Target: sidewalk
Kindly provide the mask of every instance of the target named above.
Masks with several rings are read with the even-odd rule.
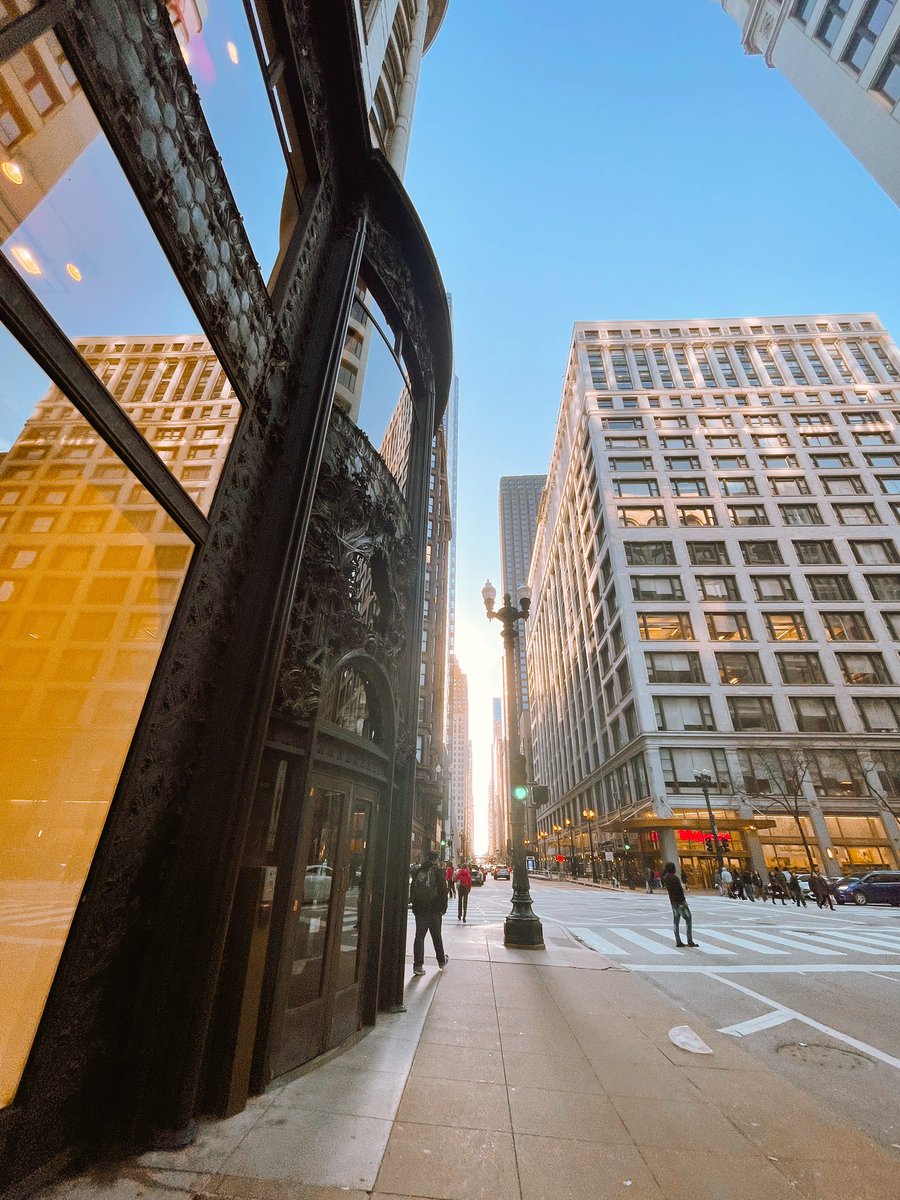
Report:
[[[459,925],[451,909],[444,923],[449,964],[443,973],[426,957],[427,976],[409,979],[406,1013],[379,1018],[378,1027],[329,1062],[276,1083],[237,1117],[204,1123],[196,1144],[182,1151],[153,1153],[102,1168],[42,1192],[42,1200],[194,1200],[208,1196],[259,1200],[424,1200],[733,1200],[762,1197],[766,1200],[881,1200],[897,1194],[900,1164],[809,1097],[747,1056],[733,1039],[711,1030],[659,995],[648,981],[579,946],[551,921],[545,924],[546,951],[507,951],[502,945],[502,925]],[[674,1047],[667,1030],[687,1022],[715,1053],[695,1056]]]

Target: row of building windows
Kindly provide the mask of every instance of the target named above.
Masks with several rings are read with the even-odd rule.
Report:
[[[663,506],[638,506],[620,506],[617,511],[619,528],[660,528],[670,526]],[[888,524],[874,503],[857,504],[833,504],[834,521],[843,526],[872,526]],[[818,504],[783,504],[778,506],[783,524],[789,527],[830,525],[832,520],[824,518]],[[728,523],[732,526],[770,526],[774,524],[765,505],[726,505]],[[683,527],[697,528],[716,527],[721,524],[714,506],[695,506],[676,505],[677,523]],[[892,507],[892,523],[900,520],[900,505]]]
[[[631,578],[632,599],[642,602],[679,602],[685,600],[685,589],[682,577],[677,575],[656,575],[650,576],[633,574]],[[828,603],[836,601],[860,601],[847,574],[810,574],[805,577],[813,602]],[[797,578],[786,575],[750,576],[756,600],[760,602],[785,602],[798,600],[796,588]],[[740,603],[743,599],[736,577],[732,575],[701,575],[694,580],[700,600],[708,602],[722,600]],[[900,601],[900,574],[880,574],[864,576],[873,600],[885,602]]]
[[[667,566],[678,564],[673,542],[626,542],[624,548],[626,563],[631,566]],[[849,545],[856,562],[868,566],[888,565],[900,562],[900,554],[892,539],[850,540]],[[827,539],[790,542],[800,565],[833,565],[843,561],[834,541]],[[748,566],[783,565],[785,561],[780,543],[773,541],[744,541],[739,542],[744,563]],[[732,561],[726,543],[719,541],[688,542],[686,544],[691,565],[698,566],[730,565]],[[610,580],[608,560],[604,560],[603,573],[605,584]]]
[[[653,338],[671,338],[719,336],[761,336],[773,334],[783,335],[793,333],[825,333],[881,330],[879,326],[868,320],[849,320],[834,323],[826,320],[817,320],[812,326],[808,322],[776,323],[747,323],[723,325],[701,325],[684,328],[680,326],[661,327],[645,326],[638,328],[585,329],[581,333],[581,338],[586,341],[595,341],[601,337],[620,339],[629,337],[642,339]]]
[[[818,449],[828,447],[843,447],[847,445],[836,431],[814,434],[800,434],[800,446],[806,449]],[[606,437],[604,441],[606,450],[616,451],[648,449],[650,444],[647,436],[643,434],[629,437]],[[763,450],[773,450],[777,448],[795,448],[787,433],[766,435],[751,435],[752,447]],[[853,441],[859,447],[892,446],[896,444],[890,432],[881,432],[852,433]],[[705,446],[710,450],[729,449],[745,449],[744,444],[738,434],[717,435],[706,433]],[[659,436],[659,443],[662,449],[697,449],[691,433],[678,436]],[[838,461],[828,462],[826,457],[825,466],[851,465]]]
[[[651,684],[707,684],[699,651],[659,652],[647,651],[644,656],[648,679]],[[759,654],[751,651],[715,652],[715,660],[719,683],[726,687],[775,686],[767,679]],[[881,652],[844,652],[836,651],[834,655],[844,682],[849,686],[858,687],[895,684]],[[797,687],[828,686],[830,682],[824,671],[819,651],[778,651],[774,654],[782,684]]]
[[[652,698],[657,731],[677,732],[716,731],[718,727],[709,696],[671,696],[657,695]],[[788,702],[797,731],[802,733],[847,732],[845,723],[835,698],[818,696],[788,697]],[[769,696],[736,696],[727,698],[726,705],[733,730],[740,733],[781,731],[784,727]],[[900,728],[900,700],[889,697],[857,697],[852,701],[859,720],[867,732],[897,732]]]
[[[608,459],[608,470],[613,473],[661,471],[652,456],[631,455],[624,457],[615,457],[611,455]],[[761,453],[755,458],[764,470],[800,470],[801,463],[796,454],[775,454]],[[715,454],[711,455],[711,469],[716,472],[751,469],[750,460],[743,453],[726,455]],[[699,457],[695,455],[666,455],[663,461],[665,473],[683,471],[700,471],[705,469]],[[815,470],[841,469],[858,466],[850,456],[843,454],[831,455],[808,455]],[[879,469],[900,467],[900,453],[894,451],[866,452],[863,457],[865,467]]]
[[[802,611],[791,612],[764,612],[760,614],[766,631],[765,639],[755,637],[746,612],[727,612],[705,613],[706,637],[713,642],[766,640],[774,642],[815,640],[806,616]],[[641,640],[696,641],[690,613],[685,612],[639,612],[635,614]],[[856,611],[822,611],[817,614],[822,623],[826,641],[869,642],[879,640],[873,633],[868,615]],[[882,612],[891,639],[900,641],[900,612]]]
[[[793,476],[768,476],[763,479],[756,475],[738,476],[719,476],[716,481],[723,497],[746,496],[760,496],[760,483],[766,483],[774,496],[812,495],[810,476],[806,474]],[[613,493],[617,498],[661,497],[659,478],[655,476],[614,478],[612,482]],[[850,496],[869,495],[869,490],[860,475],[822,475],[818,481],[825,495]],[[673,497],[710,497],[709,480],[701,476],[683,478],[667,476],[665,480]],[[884,495],[900,495],[900,476],[875,476],[879,489]],[[701,470],[698,459],[666,458],[666,470]]]
[[[650,426],[660,432],[671,432],[694,427],[692,417],[701,431],[708,429],[734,429],[737,415],[742,416],[746,428],[754,429],[792,425],[798,428],[833,428],[838,421],[842,421],[852,428],[881,424],[889,424],[890,420],[879,409],[857,410],[833,413],[811,412],[794,412],[782,414],[776,412],[731,414],[715,413],[710,415],[684,414],[652,417]],[[602,428],[607,431],[623,431],[642,430],[646,428],[644,415],[603,417],[601,421]],[[895,421],[900,421],[900,412],[892,411],[890,415]]]
[[[877,41],[893,11],[896,0],[868,0],[861,12],[847,42],[840,55],[840,61],[854,74],[859,75],[867,65],[874,51]],[[870,90],[881,95],[893,106],[900,98],[900,34],[887,51],[870,85]],[[814,39],[830,52],[840,37],[846,18],[852,6],[852,0],[829,0],[814,28]],[[794,0],[792,17],[805,28],[816,7],[817,0]]]

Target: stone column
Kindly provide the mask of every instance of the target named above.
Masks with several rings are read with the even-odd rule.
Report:
[[[824,867],[824,873],[829,877],[838,877],[840,873],[840,867],[825,820],[820,808],[816,805],[810,805],[808,813],[819,851],[820,866]],[[832,854],[827,854],[830,849]]]
[[[429,0],[420,0],[411,33],[411,42],[406,62],[406,68],[397,103],[397,118],[392,132],[388,153],[388,160],[401,179],[404,175],[420,69],[423,53],[429,6]]]
[[[879,815],[883,823],[887,837],[890,841],[895,860],[895,866],[900,866],[900,824],[891,811],[884,807],[879,810]]]
[[[754,831],[746,830],[744,834],[748,848],[753,868],[758,871],[764,882],[768,882],[768,874],[764,854],[758,833]]]
[[[659,843],[660,853],[664,864],[669,861],[674,862],[680,873],[678,845],[677,843],[676,832],[673,828],[668,828],[664,827],[659,830]]]

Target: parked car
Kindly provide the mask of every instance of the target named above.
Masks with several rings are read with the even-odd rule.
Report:
[[[858,879],[838,887],[835,894],[839,903],[854,903],[860,905],[871,903],[891,904],[900,907],[900,870],[870,871]]]
[[[508,866],[504,865],[498,865],[494,867],[493,876],[495,880],[510,880],[510,871]]]
[[[812,895],[811,881],[812,875],[808,872],[801,872],[803,873],[798,873],[796,877],[800,885],[801,891],[802,894],[807,897]]]
[[[836,896],[837,891],[840,887],[845,886],[852,882],[857,882],[861,876],[855,875],[847,875],[828,880],[828,889],[832,896]],[[844,902],[839,899],[839,902]]]
[[[472,886],[481,886],[484,882],[484,873],[478,866],[471,866],[470,871],[472,882]]]

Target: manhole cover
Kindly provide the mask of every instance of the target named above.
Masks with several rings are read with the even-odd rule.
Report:
[[[874,1064],[873,1060],[861,1053],[851,1049],[846,1049],[826,1044],[797,1042],[785,1044],[778,1047],[778,1052],[796,1062],[807,1065],[844,1071],[871,1068]]]

